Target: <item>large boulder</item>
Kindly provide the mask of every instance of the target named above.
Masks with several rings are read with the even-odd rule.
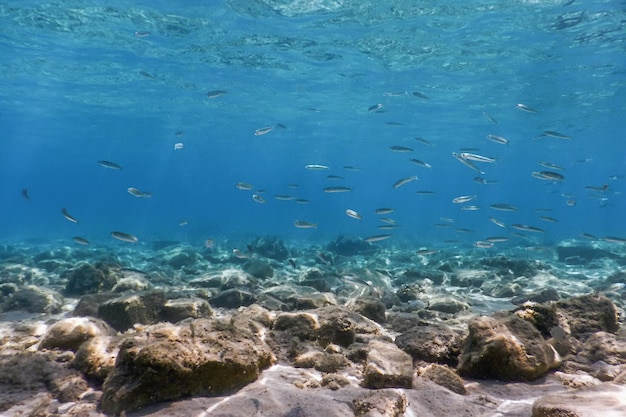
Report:
[[[611,300],[604,296],[586,295],[557,302],[557,308],[559,313],[565,321],[571,336],[584,339],[595,332],[602,331],[612,333],[616,333],[620,326],[618,320],[618,312]]]
[[[84,295],[85,294],[110,291],[115,285],[119,278],[118,274],[108,265],[102,262],[98,262],[93,265],[89,264],[84,264],[76,268],[67,271],[60,276],[67,279],[65,290],[66,294],[72,296]]]
[[[262,339],[248,329],[259,327],[252,321],[245,327],[241,317],[238,322],[197,319],[178,326],[166,323],[147,327],[142,334],[126,339],[121,345],[114,369],[104,383],[101,409],[108,414],[134,410],[149,404],[195,395],[220,395],[234,391],[257,379],[261,371],[273,363],[275,357]]]
[[[398,347],[412,356],[415,361],[423,361],[456,366],[462,347],[462,338],[463,334],[459,331],[442,324],[434,324],[430,325],[424,324],[412,328],[396,337],[395,342]]]
[[[469,334],[466,339],[458,368],[460,375],[481,379],[497,379],[507,381],[531,381],[541,376],[551,369],[555,368],[560,365],[560,357],[554,348],[545,341],[537,329],[527,322],[514,315],[479,317],[470,321],[468,326]]]
[[[118,331],[124,331],[130,328],[135,324],[152,324],[159,321],[162,309],[166,302],[166,298],[163,291],[158,290],[127,295],[112,299],[101,304],[98,309],[98,316]]]
[[[92,338],[99,336],[110,336],[115,334],[115,331],[102,321],[91,317],[74,317],[64,319],[52,325],[40,342],[39,349],[56,349],[77,351],[84,342]]]

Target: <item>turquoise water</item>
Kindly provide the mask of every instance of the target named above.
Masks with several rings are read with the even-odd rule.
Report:
[[[158,1],[66,2],[0,1],[0,229],[3,240],[47,239],[71,244],[77,235],[97,244],[129,245],[112,239],[109,232],[122,231],[136,236],[140,243],[169,238],[201,246],[204,241],[274,235],[295,242],[323,242],[340,235],[361,238],[382,234],[394,235],[378,245],[405,243],[418,247],[469,244],[497,235],[512,238],[501,245],[550,245],[587,233],[596,237],[626,237],[624,184],[626,180],[626,24],[625,1],[344,1],[340,0],[288,1],[252,1],[174,2]],[[476,162],[487,185],[473,180],[480,175],[451,156],[464,150],[497,159],[494,163]],[[565,176],[561,182],[535,178],[531,172],[553,171]],[[396,220],[397,229],[380,230],[382,216]],[[130,186],[153,195],[149,198],[138,198],[126,191]],[[517,211],[494,211],[492,204],[513,204]],[[323,189],[336,186],[352,188],[348,193],[326,193]],[[539,227],[543,233],[514,229],[511,224]],[[275,194],[310,201],[306,204],[275,199]],[[298,219],[318,225],[304,230],[293,225]],[[101,159],[121,165],[121,171],[100,166]],[[395,181],[413,176],[420,178],[394,189]],[[487,140],[487,134],[507,138],[507,145]],[[465,204],[452,203],[454,197],[477,196]],[[377,216],[375,208],[392,207],[395,212]],[[345,215],[347,208],[359,212],[362,221]],[[62,217],[62,208],[79,221],[75,224]],[[329,170],[308,170],[307,164],[326,165]],[[268,134],[254,135],[257,128],[273,127]],[[239,181],[252,184],[252,190],[237,189]],[[408,147],[412,152],[394,152],[390,146]],[[420,159],[433,167],[418,166],[409,159]],[[490,217],[506,223],[506,229],[493,224]],[[539,165],[540,161],[560,166],[559,170]],[[547,131],[566,135],[568,139],[543,134]],[[467,205],[480,206],[480,210],[462,210]],[[253,194],[263,196],[265,203],[254,201]],[[207,92],[225,91],[212,99]],[[521,111],[519,103],[537,112]]]

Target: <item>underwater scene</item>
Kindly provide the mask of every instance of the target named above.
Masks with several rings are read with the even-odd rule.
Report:
[[[0,416],[275,416],[279,417],[358,416],[578,417],[626,415],[626,194],[626,2],[621,0],[383,1],[360,0],[64,1],[0,1]]]

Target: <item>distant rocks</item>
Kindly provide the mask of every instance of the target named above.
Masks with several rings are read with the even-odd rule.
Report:
[[[7,298],[2,309],[7,310],[24,310],[33,313],[37,313],[56,314],[61,312],[65,303],[63,296],[54,290],[44,287],[29,285],[20,288]]]
[[[106,292],[112,290],[120,277],[111,266],[101,262],[93,264],[85,264],[65,272],[60,276],[68,281],[65,286],[65,294],[72,296],[77,296],[92,293]]]
[[[326,247],[327,250],[341,256],[370,255],[376,252],[377,248],[371,244],[361,239],[355,239],[339,236],[329,243]]]

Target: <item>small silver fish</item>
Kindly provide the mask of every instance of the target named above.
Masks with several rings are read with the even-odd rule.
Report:
[[[418,142],[424,145],[433,147],[435,145],[431,142],[425,139],[418,137],[413,138]]]
[[[122,167],[116,163],[104,160],[97,161],[100,166],[111,169],[120,170],[122,169]]]
[[[410,161],[417,165],[427,168],[431,168],[433,167],[429,164],[421,160],[417,159],[410,159]]]
[[[459,154],[453,151],[452,155],[453,157],[466,166],[483,175],[486,173],[483,171],[470,161],[464,158]]]
[[[382,215],[391,213],[395,211],[393,208],[379,208],[375,210],[375,213],[378,214]]]
[[[523,224],[512,224],[511,226],[516,229],[518,230],[531,232],[542,233],[544,232],[544,230],[540,228]]]
[[[383,108],[383,104],[379,103],[376,104],[371,106],[368,109],[369,112],[379,112]]]
[[[227,93],[227,91],[223,90],[214,90],[206,93],[207,97],[211,99],[219,97]]]
[[[475,199],[478,197],[475,195],[463,195],[465,196],[460,196],[453,199],[452,202],[456,204],[459,204],[464,203]]]
[[[255,202],[263,204],[264,203],[266,203],[266,201],[263,197],[258,194],[253,194],[253,196],[252,197]]]
[[[495,143],[506,145],[509,143],[508,139],[498,135],[489,134],[485,137],[489,140]]]
[[[330,169],[328,166],[319,164],[307,164],[306,166],[305,164],[305,169],[312,170],[328,170]]]
[[[152,193],[148,192],[143,192],[138,189],[134,187],[129,187],[127,190],[130,194],[136,197],[141,198],[148,198],[152,197]]]
[[[460,154],[460,157],[466,160],[474,161],[479,162],[493,163],[496,162],[496,158],[486,157],[481,155],[465,152],[464,152]]]
[[[398,188],[410,182],[418,180],[418,177],[416,176],[410,176],[412,177],[408,177],[401,179],[400,179],[393,184],[392,187],[394,188]]]
[[[556,172],[548,171],[544,171],[536,172],[538,171],[534,171],[530,173],[534,177],[538,179],[544,180],[555,181],[563,181],[565,177],[561,174]]]
[[[297,220],[294,222],[294,226],[297,228],[307,229],[310,228],[317,228],[318,225],[315,223],[308,222],[308,221]]]
[[[411,152],[414,150],[412,149],[407,147],[395,145],[391,146],[390,145],[390,149],[395,152],[400,152],[404,153]]]
[[[388,239],[392,237],[393,235],[388,234],[385,234],[381,235],[375,235],[367,237],[364,240],[365,242],[372,243]]]
[[[475,241],[473,245],[478,248],[489,249],[487,248],[491,248],[495,245],[491,242],[487,241]]]
[[[493,223],[500,227],[505,228],[506,228],[506,224],[503,222],[493,217],[489,217],[489,220]]]
[[[268,127],[264,127],[256,129],[254,133],[255,136],[260,136],[265,135],[269,133],[273,130],[273,126],[266,126]]]
[[[348,192],[352,191],[352,189],[348,187],[340,186],[336,186],[338,187],[327,187],[323,189],[324,192],[329,193],[339,193]]]
[[[69,214],[66,208],[62,208],[62,213],[65,219],[76,224],[78,224],[78,220]]]
[[[139,241],[137,237],[127,233],[116,231],[114,231],[110,233],[112,237],[118,240],[131,243],[135,243]]]
[[[236,184],[236,188],[240,190],[251,190],[253,189],[253,185],[249,183],[245,182],[239,182],[237,183]]]
[[[77,236],[76,236],[71,239],[76,243],[82,245],[89,245],[90,243],[87,239]]]
[[[518,211],[519,209],[515,206],[509,204],[501,203],[496,203],[498,204],[494,204],[490,205],[491,208],[495,210],[504,211],[510,211],[508,212]]]
[[[552,137],[560,139],[564,139],[569,140],[567,139],[572,139],[572,137],[555,131],[545,131],[544,130],[543,135]]]
[[[520,110],[523,111],[530,113],[536,114],[540,113],[538,111],[524,104],[518,103],[515,107]]]
[[[362,220],[362,215],[357,212],[357,211],[350,209],[346,209],[345,214],[350,217],[358,220]]]

